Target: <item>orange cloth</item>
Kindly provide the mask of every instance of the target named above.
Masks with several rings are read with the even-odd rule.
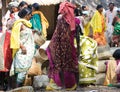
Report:
[[[114,60],[112,60],[108,62],[108,66],[106,76],[105,78],[104,85],[106,85],[106,86],[110,84],[116,84],[117,82],[117,76],[115,72],[117,65],[116,61]]]
[[[104,32],[100,32],[102,33],[94,33],[93,36],[94,40],[96,40],[99,46],[100,45],[106,45],[107,44],[105,34],[104,36]]]
[[[101,14],[99,14],[99,17],[101,17],[100,20],[101,18],[101,23],[102,27],[101,25],[102,29],[102,32],[97,32],[93,33],[93,38],[97,41],[98,45],[106,45],[107,44],[105,34],[104,33],[106,29],[105,20],[104,16]]]
[[[75,6],[69,2],[65,1],[66,2],[62,2],[60,5],[59,12],[57,13],[61,13],[63,16],[63,17],[70,26],[72,32],[72,30],[75,30],[75,19],[74,12]]]

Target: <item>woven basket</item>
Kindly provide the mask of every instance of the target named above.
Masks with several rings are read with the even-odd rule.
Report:
[[[39,48],[36,53],[35,56],[35,57],[38,63],[39,61],[41,64],[45,62],[47,59],[48,61],[48,57],[45,50],[41,48]]]
[[[44,44],[46,40],[41,34],[35,33],[34,34],[34,40],[36,44],[40,46]]]
[[[29,77],[30,76],[35,76],[43,74],[42,73],[41,68],[41,64],[40,64],[37,62],[36,61],[35,57],[32,62],[32,64],[27,73]]]

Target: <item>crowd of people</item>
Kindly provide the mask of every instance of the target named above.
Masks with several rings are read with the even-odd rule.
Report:
[[[67,1],[64,2],[60,3],[59,7],[58,14],[57,22],[55,30],[48,46],[46,49],[46,53],[48,57],[49,62],[48,69],[49,84],[46,86],[46,90],[58,90],[63,89],[70,90],[74,90],[82,86],[95,85],[96,80],[97,64],[98,59],[97,52],[97,46],[106,46],[107,44],[112,47],[113,46],[119,47],[120,43],[119,39],[120,35],[119,29],[120,31],[120,8],[115,7],[114,3],[109,3],[109,9],[105,11],[103,5],[97,5],[95,12],[89,9],[88,5],[83,5],[81,6],[77,4],[73,4]],[[1,55],[0,60],[0,65],[1,85],[5,86],[4,84],[10,83],[13,75],[15,78],[15,82],[16,86],[14,87],[19,87],[23,86],[27,73],[32,64],[35,59],[35,55],[36,51],[40,48],[40,44],[38,44],[34,37],[36,34],[46,39],[47,33],[47,29],[49,26],[49,24],[43,13],[40,10],[40,6],[38,3],[34,3],[31,5],[27,4],[27,2],[23,1],[19,3],[15,1],[16,2],[10,2],[8,6],[9,10],[8,11],[2,20],[3,25],[2,26],[2,30],[3,34],[0,39],[0,51]],[[112,55],[115,59],[114,62],[117,62],[118,67],[113,72],[119,76],[120,66],[119,62],[120,56],[119,57],[120,51],[118,50]],[[110,71],[108,67],[109,73],[107,70],[106,76],[105,85],[108,85],[112,83],[108,77],[110,77]],[[115,81],[113,82],[117,83],[120,81]],[[107,63],[111,66],[112,64]]]

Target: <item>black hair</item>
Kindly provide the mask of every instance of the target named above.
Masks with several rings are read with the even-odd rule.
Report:
[[[20,12],[19,10],[18,16],[21,18],[23,18],[27,15],[32,13],[32,10],[29,8],[26,8],[22,9]]]
[[[40,5],[38,3],[34,3],[33,5],[32,3],[32,8],[33,6],[35,10],[39,10],[40,9]]]
[[[119,49],[115,50],[115,52],[113,54],[113,56],[115,59],[116,60],[120,59],[120,49]]]
[[[18,6],[19,8],[25,6],[23,5],[28,5],[28,3],[24,1],[21,1],[19,5]]]
[[[79,16],[79,11],[76,7],[74,11],[75,16]]]
[[[101,5],[97,5],[96,9],[99,10],[101,8],[103,8],[103,6]]]
[[[84,4],[82,7],[82,9],[83,11],[86,7]]]
[[[111,3],[110,1],[109,6],[112,5],[114,6],[115,5],[112,1]]]

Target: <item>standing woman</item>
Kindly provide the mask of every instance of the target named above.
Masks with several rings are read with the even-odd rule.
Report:
[[[16,21],[15,22],[13,26],[11,35],[10,44],[11,49],[12,47],[13,53],[13,60],[10,72],[10,76],[15,75],[16,75],[17,81],[17,87],[22,86],[24,82],[25,76],[27,72],[31,65],[33,56],[34,56],[34,40],[33,36],[32,31],[30,28],[32,27],[31,22],[30,24],[29,20],[31,17],[31,10],[29,8],[25,8],[19,12],[18,15],[21,19],[20,19]]]
[[[31,19],[30,20],[31,24],[32,22],[32,27],[33,31],[35,31],[40,32],[46,39],[47,34],[46,30],[49,26],[49,24],[47,20],[43,14],[40,10],[40,5],[38,3],[34,3],[33,5],[32,3],[32,15],[33,15]]]
[[[106,45],[107,41],[106,43],[105,31],[106,29],[105,18],[103,14],[103,6],[102,5],[98,5],[96,9],[97,9],[90,22],[91,27],[92,27],[93,32],[93,36],[92,34],[94,40],[96,40],[99,46],[100,45]]]
[[[18,15],[18,2],[14,1],[16,2],[10,2],[8,5],[9,9],[5,16],[3,17],[2,22],[3,27],[2,28],[3,33],[0,39],[0,55],[1,53],[0,60],[0,76],[1,76],[0,78],[2,86],[4,85],[5,88],[3,89],[7,89],[7,86],[11,86],[10,84],[10,80],[9,73],[12,62],[12,49],[10,47],[10,39],[12,26],[15,20],[17,20],[19,18]],[[8,84],[10,85],[7,85]]]
[[[66,88],[66,90],[75,90],[76,86],[76,79],[75,77],[78,72],[78,66],[76,50],[74,46],[74,41],[73,43],[74,38],[74,34],[73,33],[75,29],[75,19],[74,12],[75,6],[70,3],[66,1],[66,2],[61,3],[60,6],[59,10],[60,16],[59,14],[58,19],[55,31],[53,35],[50,43],[47,49],[47,53],[49,60],[49,73],[48,75],[50,79],[50,82],[46,89],[49,90],[54,90],[64,88],[62,89]]]
[[[114,29],[113,33],[112,42],[113,46],[117,46],[118,48],[120,45],[120,8],[118,8],[117,13],[118,14],[114,17],[113,21],[112,25],[113,23]]]

